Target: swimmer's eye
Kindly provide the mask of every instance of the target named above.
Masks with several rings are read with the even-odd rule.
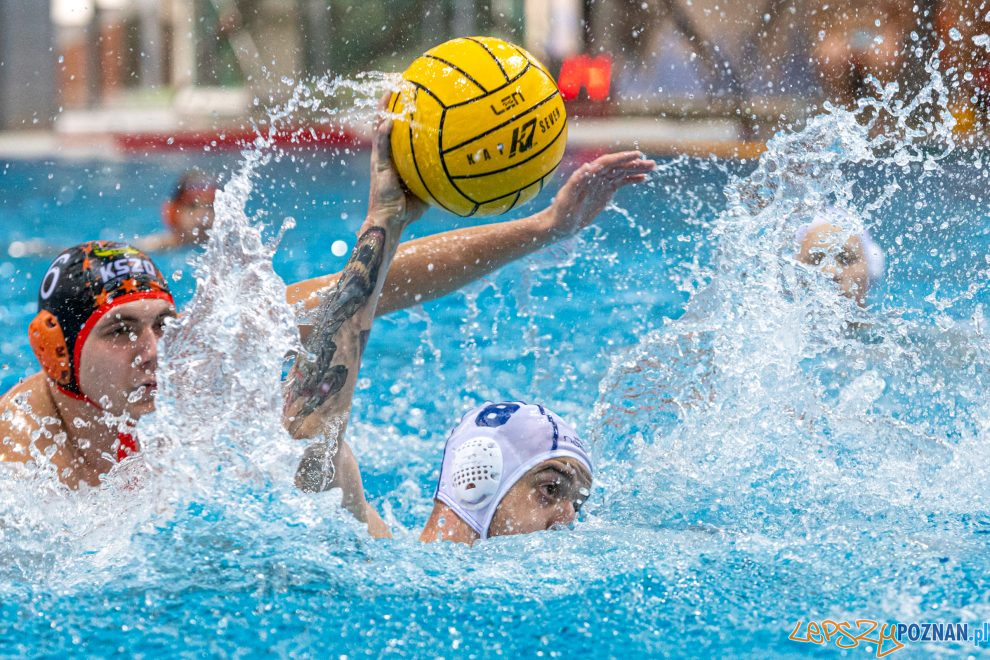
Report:
[[[162,316],[157,319],[154,325],[154,333],[160,337],[163,334],[166,322],[168,318],[173,318],[170,316]]]
[[[809,255],[808,262],[812,265],[817,266],[821,264],[824,258],[825,254],[822,252],[811,252]]]
[[[836,260],[839,265],[843,266],[847,266],[856,263],[858,259],[857,255],[850,251],[844,249],[836,256]]]
[[[560,485],[557,481],[541,484],[539,487],[539,491],[542,497],[549,502],[558,498],[560,491]]]
[[[123,336],[132,334],[132,330],[129,325],[124,324],[120,324],[110,327],[106,333],[106,336],[116,338]]]

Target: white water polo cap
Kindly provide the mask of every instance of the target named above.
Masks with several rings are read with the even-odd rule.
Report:
[[[446,442],[440,476],[434,497],[447,505],[483,538],[488,538],[488,530],[498,505],[507,492],[530,470],[541,463],[552,458],[567,457],[578,461],[592,474],[593,468],[589,454],[575,430],[554,413],[540,405],[511,402],[492,403],[488,402],[468,412],[450,434]]]
[[[802,225],[795,231],[795,240],[799,248],[810,230],[825,224],[830,224],[845,229],[853,225],[856,219],[851,212],[835,206],[829,206],[825,211],[816,215],[811,222]],[[873,239],[869,231],[864,228],[858,235],[862,245],[869,283],[873,285],[882,278],[885,270],[885,256],[883,251]]]

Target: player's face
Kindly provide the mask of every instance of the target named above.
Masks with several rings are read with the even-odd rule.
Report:
[[[489,528],[489,536],[524,534],[567,526],[573,522],[577,512],[590,493],[592,477],[580,462],[570,458],[554,458],[537,465],[513,486],[499,503]]]
[[[180,204],[176,206],[175,228],[185,242],[196,243],[204,242],[207,236],[206,232],[212,225],[214,221],[214,202],[215,190],[203,190],[192,193],[188,193]]]
[[[166,320],[175,315],[172,305],[163,300],[149,299],[125,303],[111,309],[95,325],[84,342],[79,361],[79,384],[84,394],[110,412],[117,415],[124,413],[135,419],[153,410],[156,391],[157,346]]]
[[[803,263],[817,267],[824,273],[830,276],[838,285],[842,294],[863,305],[869,288],[869,282],[863,244],[861,239],[856,235],[850,236],[834,225],[821,225],[810,230],[802,242],[801,249],[797,258]]]

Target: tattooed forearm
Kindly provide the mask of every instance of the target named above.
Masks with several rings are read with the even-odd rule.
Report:
[[[305,345],[305,352],[298,357],[288,377],[285,405],[287,414],[298,420],[308,417],[344,388],[350,374],[357,370],[363,345],[367,338],[367,329],[360,326],[360,322],[349,323],[363,310],[367,310],[378,281],[379,274],[385,255],[386,240],[385,229],[373,226],[362,234],[336,285],[320,304],[314,328]],[[333,364],[341,345],[355,347]]]

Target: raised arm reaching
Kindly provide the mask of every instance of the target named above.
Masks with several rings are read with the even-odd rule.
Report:
[[[361,520],[368,523],[372,534],[387,532],[376,513],[365,501],[356,462],[343,440],[359,368],[383,285],[403,230],[424,212],[425,204],[405,192],[391,162],[389,139],[391,123],[384,120],[377,128],[371,156],[371,181],[368,213],[349,261],[333,285],[321,294],[314,326],[289,374],[285,387],[284,420],[287,428],[295,438],[318,438],[307,450],[297,471],[296,482],[301,489],[314,492],[340,486],[344,492],[344,504]]]
[[[635,150],[604,155],[582,166],[572,174],[547,208],[523,219],[458,229],[410,241],[400,245],[384,285],[377,310],[380,315],[443,296],[516,260],[574,234],[592,223],[619,189],[626,185],[643,181],[656,164]],[[340,275],[335,273],[287,286],[287,298],[290,303],[302,302],[309,310],[318,304],[320,291],[333,284]]]

